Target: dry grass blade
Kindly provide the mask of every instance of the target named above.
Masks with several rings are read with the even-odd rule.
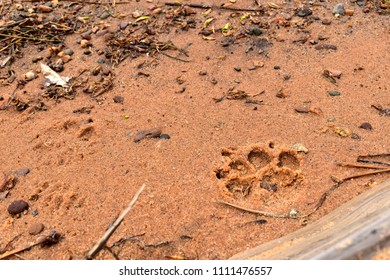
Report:
[[[102,249],[106,247],[106,244],[108,240],[122,222],[124,218],[131,209],[144,189],[145,185],[144,183],[134,196],[130,203],[129,204],[126,208],[115,221],[103,235],[100,239],[91,249],[87,254],[85,258],[90,260],[94,258]]]

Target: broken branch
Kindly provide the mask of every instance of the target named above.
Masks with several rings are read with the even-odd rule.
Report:
[[[144,189],[145,185],[144,183],[134,196],[133,198],[127,207],[107,230],[100,239],[92,248],[87,254],[84,258],[90,260],[92,259],[104,248],[106,247],[106,244],[108,240],[122,222],[124,218],[131,209]]]

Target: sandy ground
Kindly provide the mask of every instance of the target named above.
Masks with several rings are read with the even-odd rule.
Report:
[[[352,198],[386,180],[390,174],[380,174],[348,181],[332,193],[318,210],[307,218],[299,219],[264,217],[220,204],[221,200],[254,209],[275,213],[306,214],[313,210],[321,197],[334,183],[330,176],[342,178],[367,171],[363,169],[340,167],[337,163],[355,163],[359,155],[389,153],[390,117],[371,106],[390,107],[390,19],[386,11],[369,2],[344,2],[345,8],[353,10],[353,15],[335,16],[332,12],[337,1],[291,2],[277,2],[274,8],[262,1],[264,13],[214,9],[167,7],[163,1],[135,1],[117,6],[84,4],[66,6],[69,2],[59,1],[60,5],[51,12],[37,15],[49,16],[62,11],[69,18],[89,15],[90,19],[65,38],[65,47],[74,51],[60,75],[74,77],[82,85],[77,87],[73,100],[59,97],[44,98],[43,73],[31,81],[17,84],[30,69],[39,72],[41,63],[56,62],[58,53],[50,55],[48,44],[26,44],[18,57],[1,69],[2,76],[11,69],[16,73],[17,80],[0,88],[0,145],[1,149],[0,172],[4,174],[0,211],[0,253],[22,247],[55,230],[60,236],[57,244],[45,247],[37,246],[18,255],[26,259],[82,259],[107,228],[127,205],[142,184],[146,186],[133,208],[106,244],[112,250],[103,249],[96,259],[209,259],[226,259],[235,254],[292,232],[318,219]],[[168,42],[179,49],[154,49],[144,53],[133,50],[118,64],[105,54],[112,36],[130,38],[136,34],[146,34],[145,39]],[[25,200],[30,207],[20,214],[11,215],[7,209],[14,200]],[[133,141],[140,130],[158,129],[162,136]],[[112,77],[112,88],[95,97],[96,86]],[[254,1],[237,0],[231,7],[261,9]],[[80,46],[80,33],[94,29],[86,49]],[[378,248],[377,258],[390,259],[389,250]],[[303,3],[312,11],[311,15],[299,16]],[[3,13],[5,22],[15,8],[7,6]],[[32,232],[39,222],[45,226],[41,233]],[[91,74],[98,65],[107,70],[95,75]],[[42,3],[22,3],[24,10]],[[95,35],[102,28],[110,31],[104,36]],[[41,110],[35,105],[42,101],[48,110]],[[112,16],[105,18],[100,15],[108,10]],[[149,19],[134,21],[145,15],[150,15]],[[330,96],[330,91],[337,91],[340,96]],[[324,71],[337,77],[324,77]],[[3,52],[0,59],[4,59],[9,53]],[[18,109],[18,104],[31,104]],[[213,1],[217,6],[225,2]],[[296,150],[307,148],[307,153]],[[34,63],[36,57],[44,58]]]

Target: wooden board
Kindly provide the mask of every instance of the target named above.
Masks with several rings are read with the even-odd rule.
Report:
[[[287,259],[351,259],[368,258],[380,248],[390,246],[390,180],[385,182],[353,199],[317,221],[286,236],[235,255],[230,259],[276,259],[280,260]]]

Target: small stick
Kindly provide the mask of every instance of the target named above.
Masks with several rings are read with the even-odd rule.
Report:
[[[358,158],[357,161],[360,162],[366,163],[379,164],[383,165],[390,166],[390,163],[378,161],[368,160],[360,158]]]
[[[10,256],[15,255],[24,251],[28,250],[37,245],[41,243],[40,242],[36,242],[34,243],[30,243],[29,245],[16,249],[6,252],[0,255],[0,260],[4,259]]]
[[[341,179],[339,182],[343,182],[349,180],[366,176],[379,174],[381,173],[385,173],[390,172],[390,168],[385,168],[387,169],[382,169],[374,171],[366,172],[367,173],[362,173],[354,175]]]
[[[168,54],[162,51],[159,52],[159,53],[164,55],[168,57],[182,62],[186,62],[187,63],[192,61],[182,59]]]
[[[101,238],[92,248],[87,254],[85,258],[86,259],[90,260],[94,258],[102,249],[106,247],[106,244],[108,240],[115,231],[119,226],[123,220],[124,218],[131,209],[144,189],[145,185],[144,183],[134,196],[133,198],[127,207],[107,230],[103,235]]]
[[[374,165],[355,164],[353,163],[338,163],[337,165],[342,167],[346,167],[361,168],[378,169],[385,169],[385,167],[382,167]]]
[[[237,209],[251,213],[257,214],[268,217],[279,218],[291,218],[295,219],[296,217],[289,214],[277,214],[269,212],[259,210],[251,209],[240,206],[224,201],[218,201],[219,203],[230,206]]]
[[[189,3],[183,4],[176,2],[166,2],[165,5],[170,6],[183,6],[181,5],[187,6],[192,8],[205,9],[210,9],[214,8],[219,9],[234,11],[254,12],[261,12],[265,11],[263,9],[253,8],[242,8],[226,6],[219,6],[211,4],[193,4]]]

